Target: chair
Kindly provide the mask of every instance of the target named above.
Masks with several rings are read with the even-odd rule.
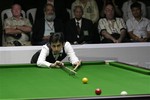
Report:
[[[67,12],[69,13],[70,19],[72,18],[71,14],[71,10],[67,8]]]
[[[27,10],[26,15],[28,19],[29,19],[32,24],[34,23],[35,19],[36,12],[37,8],[34,8]]]
[[[148,6],[147,9],[147,18],[150,19],[150,6]]]
[[[2,11],[1,13],[1,17],[2,27],[4,23],[4,21],[5,19],[13,16],[12,15],[11,9],[6,9]],[[2,33],[2,44],[3,46],[5,42],[4,33]],[[21,12],[21,16],[25,18],[25,11],[22,10]]]

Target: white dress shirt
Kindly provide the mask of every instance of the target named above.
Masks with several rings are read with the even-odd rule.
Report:
[[[43,45],[42,48],[41,52],[37,61],[37,65],[41,67],[51,67],[49,66],[53,63],[50,62],[48,62],[47,63],[46,58],[49,54],[49,47],[47,45]],[[71,64],[74,64],[79,61],[79,60],[74,51],[70,43],[69,42],[65,42],[64,47],[65,53],[67,54],[67,58],[68,57]]]
[[[44,36],[49,36],[51,34],[49,33],[54,33],[55,31],[54,26],[54,22],[53,21],[51,22],[47,22],[49,21],[45,20],[45,29]]]
[[[82,19],[78,20],[75,19],[76,24],[78,22],[79,23],[79,27],[81,28],[81,25],[82,25]],[[77,24],[76,25],[77,25]]]
[[[134,34],[140,38],[142,37],[145,38],[147,37],[147,32],[150,31],[150,20],[149,20],[146,18],[141,18],[140,22],[139,20],[138,22],[135,18],[131,18],[129,19],[128,19],[126,23],[127,27],[127,31],[129,32],[133,31],[133,35]]]

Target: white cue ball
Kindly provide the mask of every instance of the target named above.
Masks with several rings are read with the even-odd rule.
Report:
[[[124,96],[125,95],[127,95],[127,92],[126,91],[122,91],[120,94]]]

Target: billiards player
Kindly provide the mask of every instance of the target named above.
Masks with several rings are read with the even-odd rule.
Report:
[[[38,65],[36,66],[42,67],[57,68],[61,68],[59,67],[64,66],[64,63],[62,62],[61,61],[67,56],[70,62],[74,67],[74,69],[77,69],[78,66],[80,66],[81,62],[76,55],[70,43],[64,40],[64,36],[63,33],[59,32],[57,33],[55,33],[51,34],[49,41],[50,42],[42,46],[42,49],[36,52],[33,56],[31,60],[31,63],[35,63]]]

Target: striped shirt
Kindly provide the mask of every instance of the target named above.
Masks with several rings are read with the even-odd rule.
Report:
[[[121,18],[117,18],[113,20],[108,20],[105,18],[101,18],[99,21],[98,26],[98,30],[100,34],[102,30],[106,30],[109,34],[117,33],[120,34],[121,33],[121,29],[126,29],[126,26],[123,19]]]

